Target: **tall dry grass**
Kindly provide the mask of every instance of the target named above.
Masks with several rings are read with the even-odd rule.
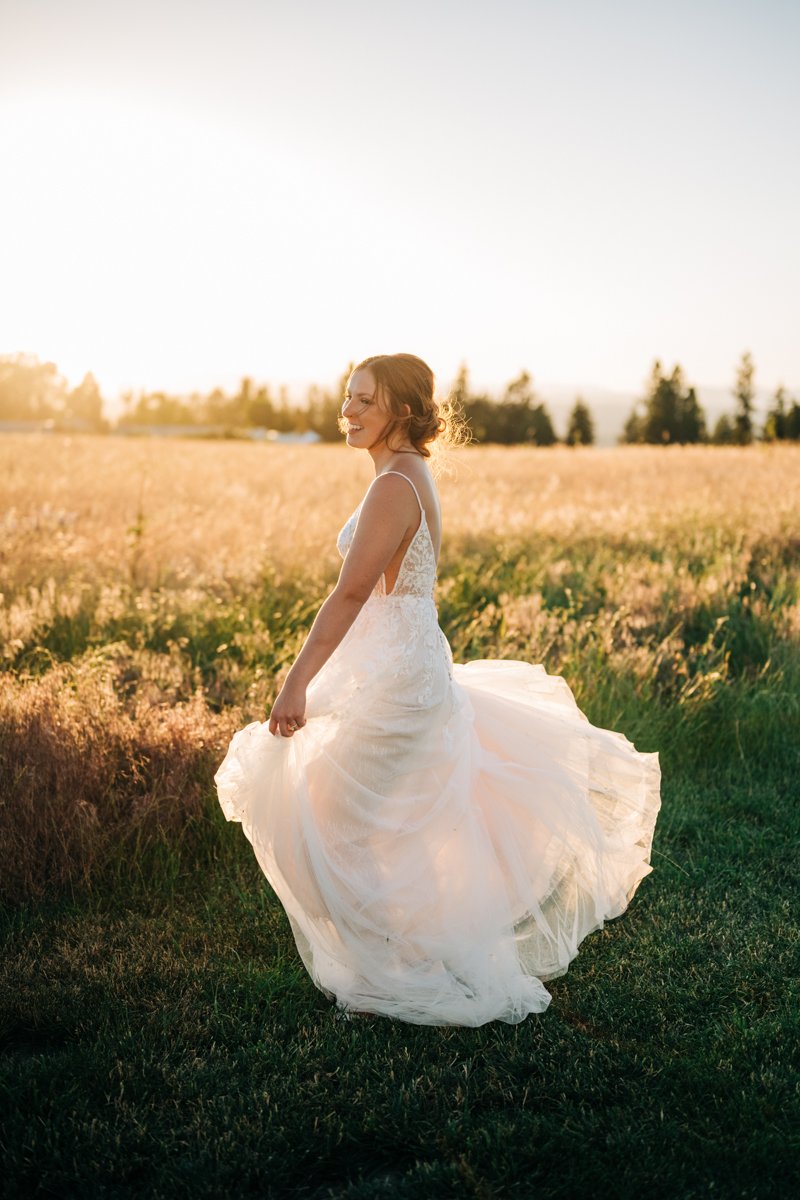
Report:
[[[2,894],[13,899],[42,896],[46,890],[86,884],[118,854],[134,857],[143,845],[166,839],[180,839],[189,822],[201,819],[209,780],[224,741],[223,721],[208,710],[201,693],[172,705],[151,704],[143,695],[127,706],[113,689],[114,676],[103,662],[83,661],[79,664],[59,663],[40,677],[0,678],[0,764],[3,780],[0,814],[3,863]]]
[[[214,810],[211,777],[233,729],[261,716],[338,569],[334,536],[372,477],[368,458],[343,448],[7,435],[0,439],[0,835],[3,851],[2,894],[18,899],[89,882],[122,855],[134,861],[151,843],[173,839]],[[797,726],[800,689],[800,447],[761,446],[744,449],[639,447],[589,451],[471,448],[455,456],[454,472],[441,480],[445,527],[439,590],[440,618],[457,657],[527,657],[566,677],[590,717],[676,759],[712,765],[730,755],[765,754]]]
[[[75,604],[83,587],[190,588],[239,584],[258,576],[266,562],[280,572],[329,573],[337,560],[332,536],[360,498],[373,473],[367,456],[345,448],[158,439],[136,440],[4,434],[0,439],[0,584],[7,610],[13,602]],[[543,535],[565,539],[595,535],[667,545],[671,533],[682,543],[713,526],[720,539],[749,544],[755,537],[797,536],[800,505],[800,446],[775,444],[745,448],[643,447],[592,449],[471,448],[454,453],[453,473],[440,480],[445,516],[445,555],[476,538],[519,539],[534,544]]]

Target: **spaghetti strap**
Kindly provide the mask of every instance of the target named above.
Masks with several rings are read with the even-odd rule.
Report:
[[[380,473],[376,478],[379,478],[383,475],[392,474],[397,475],[405,479],[413,489],[419,505],[422,516],[425,517],[425,510],[416,487],[412,480],[406,475],[398,471],[389,470]]]

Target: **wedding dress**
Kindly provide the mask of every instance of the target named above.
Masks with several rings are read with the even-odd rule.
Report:
[[[350,629],[308,688],[305,726],[291,738],[270,735],[267,722],[253,722],[235,733],[214,779],[226,819],[239,821],[288,917],[300,956],[313,981],[341,1010],[377,1013],[418,1024],[479,1026],[493,1019],[513,1023],[546,1008],[551,998],[543,982],[563,974],[585,936],[624,911],[649,866],[652,837],[659,806],[660,772],[657,753],[639,753],[623,735],[591,726],[564,680],[524,661],[480,660],[455,666],[435,606],[436,557],[423,506],[413,482],[404,475],[420,501],[421,518],[390,593],[383,576]],[[338,551],[348,554],[361,504],[338,534]]]

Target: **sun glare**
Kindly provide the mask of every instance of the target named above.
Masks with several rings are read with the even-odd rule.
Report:
[[[311,375],[321,362],[343,353],[340,324],[332,333],[332,287],[344,286],[354,251],[382,237],[333,180],[322,209],[318,202],[321,184],[302,157],[280,142],[256,144],[230,130],[174,112],[116,101],[60,103],[42,96],[20,111],[17,123],[0,134],[0,153],[22,165],[16,187],[1,199],[7,278],[16,281],[3,302],[4,351],[20,349],[47,354],[70,378],[90,369],[113,387],[129,385],[175,386],[179,378],[208,387],[210,376],[248,371],[256,356],[274,362],[276,371],[296,375],[300,362]],[[381,303],[381,320],[388,325],[402,314]]]

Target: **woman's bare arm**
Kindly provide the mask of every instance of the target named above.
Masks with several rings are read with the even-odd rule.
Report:
[[[344,562],[336,585],[319,610],[304,644],[288,675],[271,711],[269,721],[270,732],[291,736],[293,723],[300,727],[305,723],[305,695],[307,686],[341,642],[407,534],[419,520],[419,509],[410,488],[396,476],[377,476],[368,492],[360,512],[353,540]]]

